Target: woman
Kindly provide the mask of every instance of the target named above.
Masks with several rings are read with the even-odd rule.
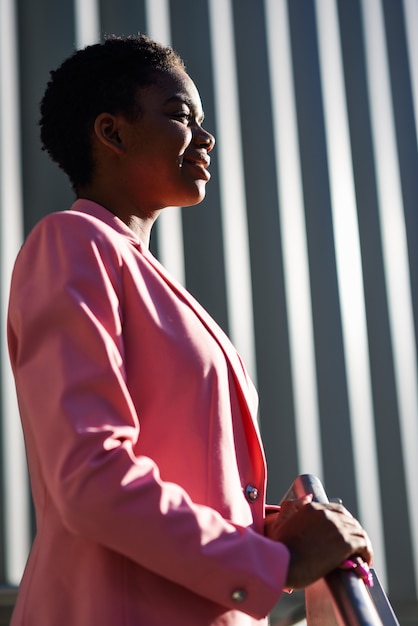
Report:
[[[203,112],[198,92],[177,54],[145,37],[113,38],[75,53],[52,75],[41,105],[41,136],[45,150],[69,176],[77,198],[70,210],[46,216],[33,230],[19,254],[12,279],[8,327],[9,346],[26,443],[37,522],[37,533],[24,575],[12,622],[12,626],[146,626],[253,625],[263,622],[286,586],[300,588],[325,575],[353,553],[371,561],[371,546],[365,531],[342,506],[312,504],[309,497],[282,510],[265,508],[265,462],[256,422],[257,397],[242,362],[226,336],[186,290],[170,277],[148,250],[151,227],[163,207],[198,204],[204,197],[214,139],[202,126]]]

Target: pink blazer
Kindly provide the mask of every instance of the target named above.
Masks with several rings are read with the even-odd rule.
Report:
[[[89,201],[77,200],[71,210],[46,216],[33,230],[17,258],[12,280],[8,324],[9,347],[25,438],[36,514],[37,532],[20,588],[11,626],[247,626],[261,623],[279,598],[285,581],[289,556],[285,546],[263,537],[265,485],[265,462],[256,422],[257,396],[239,357],[224,333],[185,289],[174,281],[126,225],[101,206]]]

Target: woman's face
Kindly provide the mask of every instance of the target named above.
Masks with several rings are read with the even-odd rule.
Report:
[[[168,206],[188,206],[196,204],[204,198],[206,184],[210,178],[208,168],[210,161],[208,153],[213,149],[214,137],[202,128],[203,112],[199,94],[192,80],[184,71],[177,69],[170,73],[161,73],[155,84],[140,90],[138,95],[141,113],[138,119],[132,122],[125,120],[124,133],[125,150],[123,168],[124,186],[137,203],[141,214]]]

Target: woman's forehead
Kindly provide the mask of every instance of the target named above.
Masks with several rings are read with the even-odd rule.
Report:
[[[155,82],[143,89],[139,89],[139,98],[146,96],[146,94],[151,95],[163,104],[168,104],[171,102],[182,102],[199,114],[202,114],[202,105],[199,92],[191,77],[183,70],[178,68],[169,72],[158,72]]]

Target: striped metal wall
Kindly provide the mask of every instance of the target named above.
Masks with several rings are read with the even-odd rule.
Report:
[[[269,499],[278,500],[299,472],[318,474],[329,494],[339,496],[368,529],[375,545],[377,570],[394,604],[418,614],[418,403],[417,350],[418,314],[418,0],[60,0],[0,0],[0,133],[1,313],[3,326],[11,266],[22,239],[43,214],[68,207],[73,198],[68,182],[40,150],[37,126],[38,104],[50,71],[75,49],[98,40],[105,33],[129,34],[141,31],[179,50],[200,90],[206,114],[206,125],[217,137],[208,196],[200,207],[167,210],[156,226],[151,246],[163,262],[200,299],[236,343],[256,381],[260,394],[260,420],[270,472]],[[1,335],[2,467],[0,576],[4,582],[18,582],[30,541],[32,526],[25,462],[3,331]]]

